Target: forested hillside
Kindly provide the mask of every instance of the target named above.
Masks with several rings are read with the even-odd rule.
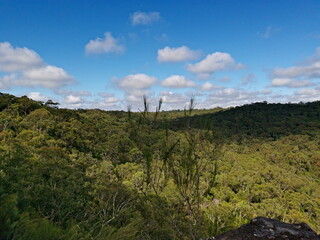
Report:
[[[232,108],[225,110],[218,111],[211,113],[204,113],[195,114],[192,118],[192,127],[200,129],[206,128],[210,128],[222,134],[221,137],[226,137],[232,140],[240,140],[244,138],[257,138],[262,139],[275,140],[285,136],[291,135],[304,134],[312,136],[316,135],[320,129],[320,102],[292,104],[273,104],[265,102],[260,102],[248,105]],[[180,122],[183,121],[180,117]]]
[[[291,223],[304,221],[320,233],[320,102],[293,104],[270,104],[262,102],[229,109],[193,110],[193,100],[185,111],[162,112],[160,100],[156,112],[149,112],[147,99],[145,99],[145,110],[140,113],[117,111],[59,109],[54,101],[38,102],[29,99],[0,93],[0,239],[42,240],[71,239],[79,240],[168,239],[197,239],[216,235],[239,226],[259,215]]]

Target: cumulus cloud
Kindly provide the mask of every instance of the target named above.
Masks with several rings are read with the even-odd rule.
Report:
[[[36,101],[40,101],[45,102],[49,100],[50,99],[42,94],[43,93],[37,92],[31,92],[27,94],[27,97]]]
[[[138,74],[129,75],[121,79],[120,79],[118,84],[120,88],[128,90],[133,89],[145,89],[150,87],[156,83],[157,81],[158,80],[154,77],[142,73],[138,73]]]
[[[253,102],[264,101],[268,99],[269,96],[272,100],[273,96],[269,95],[273,92],[269,91],[247,91],[242,89],[230,88],[217,88],[217,89],[209,94],[207,98],[201,105],[202,106],[207,108],[220,106],[221,107],[225,107],[234,106],[252,103]]]
[[[190,96],[189,98],[186,94],[183,94],[175,93],[170,91],[160,92],[160,96],[164,104],[164,106],[163,108],[167,110],[178,109],[182,109],[187,105],[190,100]]]
[[[303,88],[296,91],[289,99],[289,101],[294,102],[300,102],[300,101],[304,102],[319,101],[320,99],[320,87],[317,87],[312,89],[308,88]]]
[[[276,87],[282,87],[295,88],[299,88],[309,86],[313,84],[308,80],[296,80],[289,78],[274,78],[271,83],[271,86]]]
[[[54,92],[59,95],[74,95],[83,97],[87,97],[92,96],[91,92],[84,90],[77,91],[62,89],[56,89]]]
[[[158,12],[144,12],[136,11],[138,12],[134,12],[130,17],[130,18],[132,25],[149,25],[160,20],[160,13]]]
[[[220,89],[221,87],[213,85],[213,84],[209,82],[205,82],[203,85],[202,84],[200,89],[204,91],[209,91],[215,89]]]
[[[160,95],[164,103],[178,103],[187,102],[187,100],[186,96],[183,95],[178,93],[170,92],[162,92]]]
[[[167,46],[165,48],[161,49],[158,50],[158,54],[157,58],[159,62],[176,62],[190,60],[194,60],[199,58],[200,54],[200,52],[199,51],[195,51],[190,49],[186,46],[182,46],[177,48],[171,48]]]
[[[243,64],[237,63],[235,61],[230,54],[226,53],[219,52],[215,52],[206,56],[206,58],[197,63],[193,64],[189,64],[187,68],[190,71],[198,75],[202,78],[206,78],[208,77],[215,72],[219,71],[230,70],[236,70],[242,68],[243,68]]]
[[[113,96],[111,97],[104,98],[104,101],[103,102],[105,106],[107,106],[114,105],[114,104],[119,102],[119,98]]]
[[[126,91],[126,97],[125,97],[128,103],[138,104],[138,105],[142,103],[143,99],[143,96],[150,96],[150,92],[148,90],[144,89],[131,89]]]
[[[34,87],[39,86],[45,88],[56,88],[64,86],[70,84],[74,83],[74,78],[68,75],[64,69],[60,68],[54,66],[48,65],[47,66],[36,68],[34,68],[18,73],[6,75],[0,79],[0,86],[6,88],[10,88],[14,86]]]
[[[8,89],[14,85],[13,83],[16,79],[17,78],[17,74],[12,73],[14,74],[9,74],[4,76],[0,78],[0,88],[3,89]]]
[[[311,101],[315,101],[320,99],[320,87],[312,88],[314,89],[306,88],[299,89],[293,93],[287,93],[283,94],[278,92],[274,93],[271,89],[265,89],[252,91],[244,89],[238,88],[228,88],[220,87],[216,86],[210,90],[209,94],[198,95],[197,102],[197,108],[204,108],[225,107],[237,106],[251,103],[258,102],[266,101],[275,103],[298,102],[302,101],[304,102]]]
[[[141,89],[137,90],[134,90],[126,93],[125,98],[121,102],[124,110],[129,106],[133,106],[132,111],[141,111],[144,109],[143,98],[145,96],[147,96],[148,107],[150,111],[155,111],[159,103],[159,99],[162,99],[162,105],[161,110],[183,109],[187,105],[190,99],[186,94],[182,94],[169,91],[165,91],[158,94],[153,93],[146,90]]]
[[[121,53],[125,51],[125,47],[124,46],[119,44],[118,42],[119,41],[115,39],[110,32],[107,32],[103,35],[106,36],[102,39],[103,38],[97,38],[94,40],[90,40],[88,44],[85,47],[85,52],[88,54],[94,54],[113,53]]]
[[[138,108],[142,107],[141,103],[144,101],[142,100],[144,95],[149,96],[150,96],[150,93],[149,88],[153,86],[157,81],[157,78],[141,73],[139,73],[137,74],[128,75],[120,79],[115,78],[114,80],[117,81],[117,84],[120,89],[124,90],[125,96],[123,100],[129,105],[137,106]]]
[[[107,93],[103,92],[104,93],[98,93],[98,94],[103,100],[101,101],[100,99],[93,102],[92,101],[91,108],[96,108],[108,110],[113,109],[119,109],[123,108],[121,106],[122,100],[111,93]]]
[[[295,78],[305,76],[309,78],[313,78],[320,77],[320,60],[319,62],[315,62],[309,65],[305,66],[297,66],[286,68],[277,68],[273,71],[273,75],[278,77],[287,78]]]
[[[301,89],[296,92],[296,94],[301,95],[306,95],[308,96],[313,95],[313,96],[317,95],[318,99],[319,97],[320,89],[318,88],[314,89],[310,89],[304,88],[305,89]]]
[[[9,42],[0,43],[0,71],[8,73],[1,78],[0,79],[0,88],[8,89],[14,86],[34,87],[38,86],[46,88],[56,88],[71,84],[75,82],[74,78],[67,73],[64,69],[51,65],[46,64],[36,52],[27,48],[23,48],[13,47]]]
[[[179,75],[173,75],[163,80],[161,84],[166,87],[177,88],[183,88],[192,87],[196,86],[195,82],[192,81],[187,79],[186,77]]]
[[[46,66],[32,69],[22,72],[22,76],[16,80],[17,83],[22,86],[41,86],[45,88],[55,88],[63,86],[70,84],[74,82],[74,78],[67,74],[67,73],[64,69],[57,67],[49,65]]]
[[[79,104],[84,102],[84,100],[79,96],[71,95],[67,95],[64,100],[66,102],[64,103],[71,104]]]
[[[89,97],[93,97],[92,96],[91,92],[85,90],[81,90],[75,91],[77,90],[61,89],[54,89],[54,93],[58,95],[62,96],[62,98],[60,102],[61,103],[61,107],[66,108],[74,108],[72,109],[81,108],[95,108],[92,103],[93,103],[92,99]]]
[[[320,77],[320,61],[318,61],[306,66],[300,66],[285,68],[277,68],[273,71],[273,75],[278,77],[282,77],[293,78],[305,76],[311,78],[315,78]]]
[[[108,107],[118,104],[121,100],[112,93],[103,92],[99,92],[101,93],[98,93],[98,97],[99,96],[105,100],[101,103],[106,107]]]
[[[0,71],[9,72],[15,72],[37,67],[44,65],[44,63],[40,56],[35,52],[34,51],[27,48],[22,48],[14,47],[8,42],[1,42],[0,45]]]
[[[277,87],[286,87],[293,88],[304,87],[312,85],[311,80],[320,78],[320,48],[318,48],[315,54],[302,63],[297,65],[286,68],[275,68],[271,74],[272,78],[271,85]]]

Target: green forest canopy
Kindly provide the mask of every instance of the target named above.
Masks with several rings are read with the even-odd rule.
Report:
[[[287,222],[305,222],[320,233],[320,102],[292,104],[270,104],[263,102],[228,109],[194,110],[192,104],[186,111],[152,112],[144,111],[140,113],[117,111],[58,109],[56,103],[49,101],[45,103],[34,101],[25,97],[17,97],[0,92],[0,239],[53,239],[98,239],[196,239],[212,236],[237,227],[257,216],[263,216]]]

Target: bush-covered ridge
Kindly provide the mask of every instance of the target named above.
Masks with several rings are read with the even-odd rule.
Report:
[[[201,110],[192,110],[184,112],[128,113],[119,111],[109,112],[98,110],[78,110],[58,109],[53,102],[36,102],[24,97],[16,97],[6,94],[0,94],[0,239],[173,239],[195,239],[209,237],[237,227],[257,216],[263,216],[287,222],[305,222],[320,233],[320,191],[319,187],[320,165],[319,102],[300,104],[272,104],[260,103],[224,110],[212,110],[212,113],[201,114]]]
[[[192,127],[201,129],[210,127],[223,136],[235,140],[240,140],[244,138],[266,138],[271,140],[275,140],[279,138],[293,134],[302,134],[313,135],[320,130],[320,101],[315,102],[293,104],[291,103],[285,104],[273,104],[265,102],[260,102],[233,108],[223,110],[211,113],[199,114],[194,115],[191,119]]]

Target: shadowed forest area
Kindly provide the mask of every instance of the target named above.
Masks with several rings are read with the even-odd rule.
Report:
[[[161,101],[156,109],[149,109],[148,100],[144,99],[144,109],[140,112],[59,109],[53,101],[39,102],[23,97],[0,93],[0,240],[41,240],[68,239],[93,240],[156,239],[196,239],[214,236],[249,222],[253,217],[262,216],[290,223],[305,222],[320,234],[320,102],[277,104],[262,102],[226,109],[196,110],[192,98],[185,111],[161,111]]]

